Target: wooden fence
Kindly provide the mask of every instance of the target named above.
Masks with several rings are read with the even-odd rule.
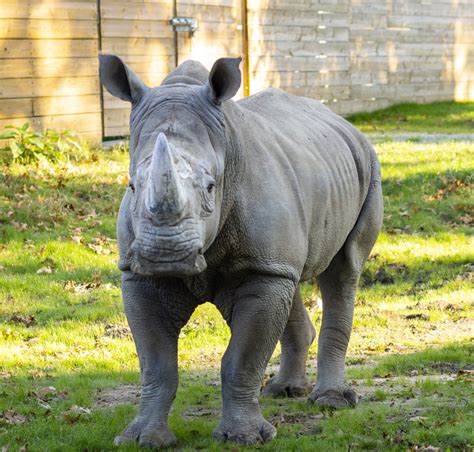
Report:
[[[97,54],[101,52],[119,54],[149,85],[157,85],[175,65],[176,55],[180,62],[188,58],[198,59],[208,67],[220,56],[248,53],[250,94],[269,86],[280,87],[292,93],[322,100],[339,113],[369,110],[404,101],[425,102],[444,99],[474,100],[474,9],[470,0],[248,0],[246,9],[248,18],[248,46],[243,45],[242,0],[177,0],[175,6],[171,0],[126,1],[102,0],[0,0],[0,126],[29,122],[36,128],[73,128],[94,142],[105,136],[120,136],[128,133],[129,105],[102,92],[98,78]],[[169,20],[175,13],[179,16],[196,17],[200,28],[192,37],[180,32],[176,40]]]

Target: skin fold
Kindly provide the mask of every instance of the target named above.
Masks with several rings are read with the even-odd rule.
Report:
[[[100,55],[101,82],[114,95],[131,103],[130,182],[120,208],[117,227],[124,308],[134,337],[140,364],[142,390],[140,412],[116,440],[117,445],[136,440],[142,446],[165,447],[177,441],[168,424],[168,415],[178,386],[177,347],[179,333],[198,305],[210,300],[219,309],[231,330],[231,340],[221,362],[223,413],[213,437],[241,444],[252,444],[270,441],[277,430],[261,416],[258,399],[265,369],[279,339],[282,347],[280,372],[264,387],[262,394],[277,397],[309,395],[309,401],[322,406],[341,407],[357,403],[356,393],[346,384],[344,362],[351,331],[356,287],[363,266],[375,242],[381,226],[383,209],[379,162],[370,143],[354,127],[315,100],[292,96],[273,88],[236,102],[231,100],[240,87],[239,58],[218,59],[209,73],[201,64],[189,60],[170,73],[159,87],[149,88],[115,55]],[[306,357],[316,333],[299,295],[299,282],[317,280],[322,292],[323,316],[318,345],[318,373],[314,388],[306,378]]]

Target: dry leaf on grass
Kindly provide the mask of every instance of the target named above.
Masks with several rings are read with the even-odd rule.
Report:
[[[78,244],[81,244],[82,240],[83,242],[83,237],[80,235],[73,235],[72,237],[71,235],[71,240]]]
[[[88,294],[92,291],[90,290],[96,289],[101,286],[101,282],[94,282],[82,283],[71,280],[67,280],[64,284],[64,289],[74,293],[77,294]]]
[[[466,379],[470,381],[474,381],[474,366],[469,366],[458,370],[457,374],[457,378],[461,378]]]
[[[34,394],[40,399],[43,400],[48,400],[57,394],[57,391],[55,387],[51,386],[46,386],[36,390]]]
[[[10,425],[17,425],[22,424],[27,421],[27,417],[26,416],[16,412],[13,410],[7,410],[0,414],[0,423],[4,423]]]
[[[429,418],[422,416],[414,416],[408,419],[411,422],[418,422],[422,424],[425,423],[423,422]]]
[[[40,274],[49,274],[53,273],[53,269],[49,266],[46,266],[42,267],[35,273]]]
[[[88,244],[88,247],[93,250],[96,254],[102,255],[106,255],[111,254],[111,250],[105,248],[101,245],[92,244]]]
[[[62,414],[64,419],[67,423],[72,424],[76,423],[81,417],[85,417],[90,415],[91,414],[91,410],[87,408],[82,407],[75,405],[74,405]]]

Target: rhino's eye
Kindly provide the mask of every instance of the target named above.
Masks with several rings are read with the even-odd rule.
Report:
[[[128,186],[134,194],[135,191],[135,185],[131,182],[129,182]]]
[[[210,183],[209,185],[208,183],[207,189],[208,193],[211,193],[215,187],[215,184],[214,183]]]

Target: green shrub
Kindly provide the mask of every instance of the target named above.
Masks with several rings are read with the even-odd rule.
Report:
[[[22,127],[7,126],[0,133],[0,140],[8,140],[7,146],[0,149],[0,154],[4,162],[8,164],[13,162],[23,164],[41,161],[45,160],[54,163],[71,158],[76,159],[85,157],[88,153],[88,148],[80,139],[76,133],[70,130],[62,130],[48,129],[43,132],[34,131],[29,129],[29,123],[25,123]]]

